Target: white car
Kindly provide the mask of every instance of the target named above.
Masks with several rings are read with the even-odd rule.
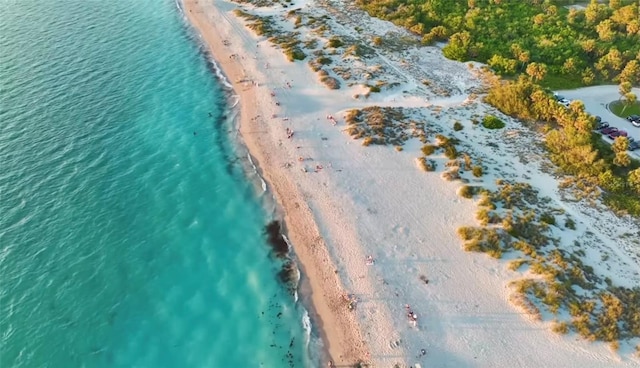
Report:
[[[558,101],[561,105],[562,105],[568,108],[571,102],[572,101],[565,98],[562,99]]]

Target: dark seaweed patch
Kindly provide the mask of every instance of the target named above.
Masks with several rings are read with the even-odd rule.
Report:
[[[278,258],[286,258],[287,254],[289,250],[288,245],[283,236],[281,232],[282,229],[280,223],[276,220],[272,220],[265,228],[265,232],[267,235],[267,241],[271,246],[273,251]]]
[[[290,295],[294,295],[297,288],[297,283],[298,279],[297,274],[297,270],[294,263],[291,261],[287,261],[283,263],[281,270],[278,273],[278,277],[281,282],[285,285],[287,290]]]

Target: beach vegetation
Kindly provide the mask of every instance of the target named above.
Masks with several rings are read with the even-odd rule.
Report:
[[[466,153],[463,153],[464,170],[471,170],[472,166],[472,160],[470,155]]]
[[[426,156],[429,156],[433,154],[437,148],[435,145],[429,144],[424,144],[421,149],[422,153]]]
[[[543,223],[545,223],[549,225],[554,225],[556,224],[556,220],[553,214],[549,213],[550,212],[546,212],[542,214],[541,213],[539,221],[540,220]]]
[[[332,89],[340,89],[340,82],[335,78],[331,76],[326,75],[321,77],[321,81],[327,88]]]
[[[476,217],[481,226],[466,226],[458,229],[458,234],[463,241],[463,248],[468,251],[482,252],[497,258],[508,252],[516,254],[518,258],[507,264],[510,270],[519,271],[524,263],[528,265],[526,271],[535,276],[527,277],[512,283],[514,293],[510,300],[538,319],[542,318],[542,308],[557,317],[550,328],[555,332],[565,334],[573,331],[589,340],[600,340],[615,344],[620,340],[640,337],[640,287],[630,288],[616,287],[611,280],[597,277],[593,268],[581,261],[585,254],[583,250],[569,251],[558,248],[559,240],[553,237],[549,226],[555,224],[557,210],[548,207],[549,200],[539,198],[537,191],[528,184],[497,180],[498,189],[494,191],[481,190],[478,210]],[[503,221],[497,223],[491,219],[494,214]],[[568,316],[561,314],[559,310],[567,310]]]
[[[473,197],[475,195],[477,191],[477,187],[467,185],[463,185],[465,186],[460,187],[458,193],[461,197],[469,199]]]
[[[417,165],[422,171],[429,172],[435,171],[436,167],[436,165],[435,161],[431,160],[429,160],[425,157],[417,157],[416,160]]]
[[[505,123],[494,115],[486,115],[482,120],[482,126],[488,129],[502,129],[505,125]]]
[[[338,48],[344,45],[344,43],[342,39],[340,37],[336,36],[332,36],[329,40],[328,39],[327,46],[333,48]]]
[[[381,46],[383,44],[383,40],[382,37],[377,36],[375,37],[374,37],[372,42],[374,46]]]
[[[483,173],[483,169],[482,166],[473,166],[472,171],[473,176],[476,177],[482,177]]]
[[[574,230],[576,229],[576,225],[574,220],[570,218],[568,218],[565,220],[564,227],[568,229]]]
[[[459,121],[455,121],[453,127],[454,131],[459,131],[464,129],[464,127]]]
[[[524,259],[520,258],[518,259],[516,259],[509,262],[508,267],[511,271],[517,271],[524,265],[528,263],[528,261]]]
[[[457,167],[453,167],[446,171],[442,174],[442,178],[443,178],[448,181],[452,181],[460,179],[459,167],[455,166]]]

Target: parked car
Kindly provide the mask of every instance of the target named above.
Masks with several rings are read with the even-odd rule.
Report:
[[[627,137],[627,132],[623,130],[617,130],[613,132],[612,131],[609,135],[608,133],[609,138],[614,139],[621,136],[623,137]]]
[[[636,141],[634,141],[629,143],[628,148],[629,151],[633,151],[639,149],[640,149],[640,142]]]
[[[570,100],[566,99],[562,99],[558,101],[560,104],[568,108],[571,102]]]
[[[638,121],[640,120],[640,115],[630,115],[626,118],[629,122]]]
[[[608,122],[604,122],[600,121],[601,122],[597,122],[595,128],[597,130],[601,130],[609,127],[609,123]]]
[[[607,135],[614,132],[618,131],[619,129],[615,127],[609,127],[602,129],[600,132],[603,134]]]
[[[636,127],[640,127],[640,119],[636,120],[632,120],[630,121],[632,125]]]

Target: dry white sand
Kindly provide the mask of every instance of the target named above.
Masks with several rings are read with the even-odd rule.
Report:
[[[640,364],[630,353],[630,345],[623,345],[620,353],[613,353],[605,344],[586,342],[574,335],[560,336],[549,331],[549,322],[536,322],[510,303],[508,282],[523,275],[505,269],[505,261],[497,261],[480,254],[464,252],[455,231],[461,225],[474,225],[475,204],[456,195],[460,183],[443,181],[438,173],[419,172],[414,163],[421,145],[415,139],[407,143],[401,153],[390,147],[364,147],[344,133],[344,110],[374,105],[415,107],[417,119],[429,119],[444,135],[453,135],[452,123],[458,119],[466,128],[457,134],[467,152],[481,158],[489,168],[482,185],[490,187],[496,177],[528,181],[577,219],[577,234],[588,230],[595,234],[590,244],[596,249],[589,255],[597,271],[624,285],[638,285],[640,267],[637,255],[637,243],[619,239],[617,230],[637,226],[632,219],[619,218],[582,204],[563,202],[557,179],[540,169],[546,161],[534,146],[541,139],[509,118],[506,130],[489,132],[471,124],[470,117],[495,110],[468,99],[480,84],[466,65],[444,59],[437,48],[406,47],[403,52],[379,50],[368,60],[333,57],[335,65],[349,65],[357,75],[381,66],[386,70],[380,77],[399,85],[367,99],[352,97],[366,90],[360,83],[334,91],[323,86],[305,62],[291,63],[263,37],[256,37],[232,12],[239,5],[221,0],[184,0],[187,16],[203,36],[240,98],[242,135],[286,215],[285,219],[297,257],[308,280],[318,328],[323,330],[330,355],[338,366],[352,364],[361,358],[376,367],[406,366],[447,367],[629,367]],[[334,33],[356,37],[363,34],[405,35],[389,23],[371,19],[341,2],[303,2],[291,6],[316,15],[329,14]],[[257,9],[246,6],[252,12],[276,16],[276,21],[291,30],[291,21],[281,17],[288,9]],[[349,311],[340,297],[345,293],[353,293],[360,299],[355,312]],[[415,325],[407,321],[406,304],[419,316]],[[609,262],[600,262],[599,254],[610,253]],[[334,127],[326,117],[332,114],[339,123]],[[376,259],[374,265],[366,265],[367,255]],[[290,140],[285,134],[287,127],[295,132]],[[580,235],[565,235],[568,243]],[[355,23],[362,28],[360,34],[352,29]],[[597,225],[604,217],[610,226]],[[419,278],[423,275],[430,280],[427,285]]]

